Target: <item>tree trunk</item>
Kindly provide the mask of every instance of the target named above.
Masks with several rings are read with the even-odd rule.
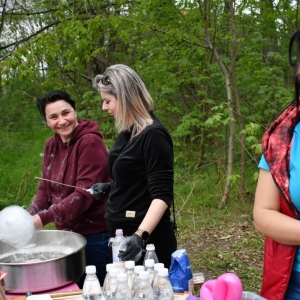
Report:
[[[232,64],[230,73],[231,73],[232,82],[235,101],[235,107],[240,133],[244,128],[244,120],[241,112],[239,95],[238,88],[236,80],[236,75],[235,71],[237,52],[237,46],[236,25],[235,21],[234,0],[229,0],[229,5],[232,27]],[[245,135],[241,134],[240,142],[241,146],[240,155],[240,194],[245,196],[245,188],[246,182],[245,184],[246,166],[246,156],[245,139]]]
[[[225,182],[224,190],[219,208],[223,208],[226,204],[228,200],[231,189],[231,178],[233,167],[233,147],[235,131],[234,116],[232,102],[232,95],[230,77],[229,73],[219,54],[212,43],[209,32],[207,7],[209,1],[206,0],[204,3],[205,17],[205,27],[204,29],[206,41],[209,49],[212,51],[213,55],[222,71],[225,78],[226,91],[227,97],[227,102],[229,113],[230,122],[229,126],[230,126],[228,142],[227,165],[227,174]]]

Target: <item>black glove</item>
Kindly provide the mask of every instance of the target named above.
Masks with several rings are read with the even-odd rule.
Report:
[[[107,196],[109,193],[111,189],[111,183],[103,183],[99,182],[101,183],[96,183],[89,189],[90,193],[94,196],[95,199],[100,200]]]
[[[131,260],[138,261],[140,258],[142,254],[143,241],[142,240],[140,236],[135,233],[131,236],[127,237],[125,237],[125,241],[122,244],[124,245],[120,245],[120,248],[122,248],[122,246],[127,249],[123,251],[121,250],[120,249],[118,257],[123,261]]]

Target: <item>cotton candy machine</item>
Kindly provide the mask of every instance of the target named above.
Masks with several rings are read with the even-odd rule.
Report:
[[[4,279],[6,292],[14,293],[39,292],[54,289],[68,284],[77,280],[85,272],[85,250],[86,240],[84,236],[73,232],[54,230],[43,230],[35,233],[29,244],[21,249],[17,249],[0,241],[0,269],[7,273]]]

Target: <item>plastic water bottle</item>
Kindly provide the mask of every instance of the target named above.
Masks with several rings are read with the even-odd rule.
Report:
[[[152,285],[154,286],[156,282],[157,278],[158,269],[163,268],[164,268],[164,263],[155,263],[154,266],[153,282]]]
[[[146,253],[144,259],[144,263],[143,263],[145,267],[145,260],[149,259],[153,259],[155,264],[159,262],[157,256],[155,252],[155,248],[154,244],[147,244],[146,247]]]
[[[151,286],[153,286],[154,272],[154,259],[146,259],[145,262],[145,271],[148,271],[150,275],[150,282]]]
[[[125,264],[125,273],[127,274],[128,278],[128,285],[131,291],[132,288],[134,276],[134,272],[135,262],[133,261],[126,261]]]
[[[82,295],[83,299],[90,300],[101,300],[102,298],[102,292],[99,281],[96,275],[96,267],[93,265],[88,265],[90,266],[86,266],[86,276],[84,282]]]
[[[141,299],[150,300],[154,300],[153,288],[152,287],[150,283],[150,275],[148,271],[141,271],[139,274],[139,280],[137,285],[134,291],[132,299],[137,300]]]
[[[128,275],[125,273],[119,273],[117,276],[117,284],[115,292],[114,300],[131,300],[131,293],[130,289],[128,285]]]
[[[157,300],[173,300],[174,298],[173,289],[169,279],[169,273],[167,268],[162,268],[158,269],[157,279],[155,284],[153,287],[154,295],[154,299]]]
[[[112,252],[113,262],[120,270],[120,272],[125,272],[125,262],[120,260],[119,256],[118,258],[119,252],[120,250],[124,250],[126,249],[121,249],[120,247],[125,240],[125,238],[123,235],[123,230],[121,229],[117,229],[115,233],[115,235],[116,235],[112,244]]]
[[[112,268],[116,268],[116,265],[112,263],[108,263],[110,264],[106,264],[106,274],[103,284],[102,290],[104,291],[106,289],[107,283],[110,277],[109,272]]]
[[[134,267],[134,274],[133,281],[131,289],[132,293],[133,293],[135,289],[138,284],[139,278],[139,273],[143,271],[144,271],[144,266],[142,265],[138,265]]]
[[[119,272],[118,268],[112,268],[110,269],[109,270],[109,275],[107,279],[107,282],[105,287],[103,287],[103,297],[107,300],[113,300],[114,298],[116,288],[117,284],[117,276],[119,273]]]

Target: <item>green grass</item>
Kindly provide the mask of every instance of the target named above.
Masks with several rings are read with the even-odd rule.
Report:
[[[194,272],[203,272],[206,280],[215,279],[224,273],[232,272],[238,275],[242,282],[244,290],[250,291],[259,294],[261,284],[263,255],[263,246],[264,238],[255,231],[253,224],[253,218],[252,214],[253,208],[255,185],[257,184],[252,179],[252,175],[256,170],[256,165],[250,165],[247,171],[249,178],[247,178],[247,191],[246,195],[240,195],[238,186],[233,185],[228,204],[222,209],[218,209],[222,196],[224,180],[216,180],[218,177],[212,166],[207,166],[192,172],[189,169],[176,166],[175,179],[175,188],[176,220],[179,228],[178,247],[186,249],[190,259],[192,268]]]
[[[9,205],[14,205],[27,206],[33,197],[38,184],[38,182],[35,178],[35,176],[40,176],[42,159],[41,155],[46,139],[53,133],[41,126],[30,131],[14,132],[6,132],[0,143],[0,178],[1,176],[0,187],[1,192],[0,199],[0,209]]]

